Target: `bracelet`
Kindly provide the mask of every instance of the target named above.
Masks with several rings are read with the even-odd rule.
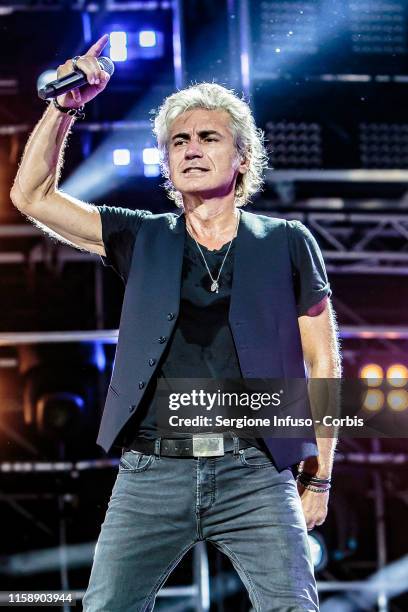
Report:
[[[312,483],[317,484],[329,484],[331,483],[331,479],[326,479],[314,478],[310,478],[307,476],[303,476],[304,479],[307,480]]]
[[[305,488],[316,492],[323,492],[328,491],[331,487],[331,486],[330,482],[315,482],[303,477],[302,478],[302,474],[299,474],[296,480],[302,484]]]
[[[324,483],[315,482],[305,479],[300,476],[296,479],[304,485],[311,485],[315,487],[321,488],[325,488],[326,486],[330,486],[331,484],[330,482]]]
[[[313,492],[318,493],[324,493],[330,490],[330,485],[325,488],[321,487],[319,488],[308,485],[304,487],[306,489]]]
[[[321,484],[330,484],[331,482],[331,478],[322,478],[316,477],[306,473],[307,472],[300,472],[298,476],[298,477],[302,477],[303,479],[308,481],[312,483]]]
[[[56,98],[53,98],[53,103],[55,107],[56,108],[60,111],[69,115],[80,119],[84,119],[85,117],[84,109],[84,105],[81,106],[77,108],[70,108],[61,106],[58,102]]]

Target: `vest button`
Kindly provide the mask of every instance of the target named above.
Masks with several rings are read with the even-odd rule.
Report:
[[[129,408],[129,413],[133,412],[135,410],[136,406],[137,405],[130,405]]]
[[[161,344],[165,343],[167,341],[167,337],[163,336],[161,336],[160,338],[159,336],[158,342]]]
[[[150,358],[148,362],[149,366],[154,366],[156,362],[156,359],[152,358]]]
[[[174,319],[175,316],[174,313],[168,313],[167,315],[167,319],[170,321]]]
[[[144,381],[140,381],[138,385],[139,387],[139,389],[143,389],[145,385],[145,382]]]

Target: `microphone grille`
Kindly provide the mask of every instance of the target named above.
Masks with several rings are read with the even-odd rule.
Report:
[[[107,72],[110,76],[112,75],[115,69],[114,65],[111,59],[107,57],[103,56],[102,56],[98,58],[98,62],[103,70]]]

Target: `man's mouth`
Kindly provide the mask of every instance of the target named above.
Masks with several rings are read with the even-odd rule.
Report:
[[[200,174],[208,171],[208,169],[207,168],[195,167],[189,167],[191,168],[187,168],[182,172],[185,174]]]

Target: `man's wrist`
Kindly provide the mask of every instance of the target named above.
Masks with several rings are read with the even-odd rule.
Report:
[[[314,476],[318,478],[331,478],[332,469],[331,466],[326,466],[319,462],[318,457],[311,457],[304,460],[301,464],[301,470],[309,475]]]
[[[65,94],[64,94],[57,96],[50,101],[54,102],[58,106],[60,106],[64,108],[71,109],[75,110],[79,106],[67,106],[65,98],[68,96]],[[84,105],[84,104],[80,104],[79,107],[85,106]]]
[[[61,106],[59,102],[58,103],[58,98],[54,98],[49,104],[54,107],[59,113],[78,118],[83,119],[85,118],[84,105],[77,107],[67,107]]]
[[[52,103],[49,103],[46,112],[53,115],[53,120],[56,120],[67,129],[71,129],[72,124],[76,119],[68,114],[60,112]]]

